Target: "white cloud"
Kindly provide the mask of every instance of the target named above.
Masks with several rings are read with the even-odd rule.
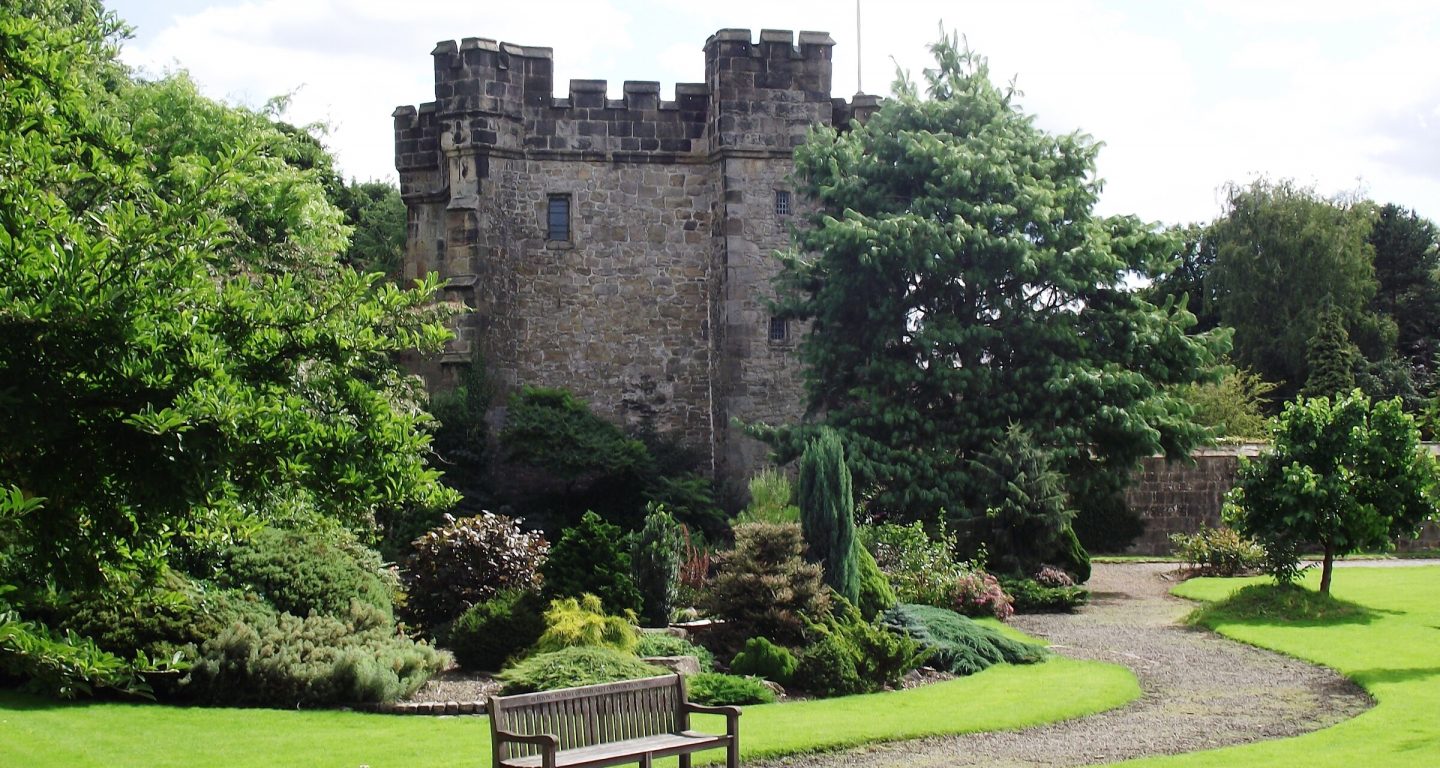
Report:
[[[1182,4],[1093,0],[999,3],[971,0],[864,3],[863,80],[867,93],[888,93],[897,62],[918,77],[942,18],[988,58],[997,81],[1017,76],[1025,107],[1051,132],[1085,131],[1104,143],[1098,173],[1108,182],[1100,210],[1166,221],[1209,219],[1218,212],[1216,187],[1259,174],[1313,181],[1324,191],[1349,189],[1362,177],[1377,198],[1418,208],[1424,216],[1440,217],[1440,71],[1432,63],[1440,41],[1440,7],[1425,2],[1372,0],[1366,3],[1223,0]],[[848,96],[856,90],[855,8],[845,0],[733,0],[722,5],[663,0],[552,1],[544,4],[369,0],[216,0],[208,9],[177,17],[163,29],[143,30],[126,59],[161,66],[178,61],[212,94],[254,104],[301,86],[288,117],[300,123],[324,118],[336,126],[330,141],[348,175],[393,176],[390,112],[397,105],[427,101],[433,86],[429,53],[436,41],[474,35],[555,49],[557,92],[569,78],[608,78],[615,97],[623,79],[659,80],[667,96],[675,83],[702,80],[704,38],[723,27],[826,30],[836,39],[833,93]]]

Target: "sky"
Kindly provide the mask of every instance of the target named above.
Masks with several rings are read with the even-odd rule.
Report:
[[[992,78],[1017,85],[1022,108],[1050,133],[1082,132],[1103,143],[1097,172],[1106,185],[1097,210],[1168,224],[1211,220],[1221,213],[1226,183],[1289,177],[1326,195],[1356,195],[1399,204],[1440,222],[1440,4],[1429,0],[1053,0],[861,1],[859,41],[853,0],[683,0],[553,0],[497,3],[481,0],[106,0],[107,6],[137,28],[121,56],[149,76],[184,68],[211,97],[257,108],[274,96],[291,94],[288,121],[329,125],[326,141],[348,178],[394,179],[391,111],[433,99],[432,51],[436,41],[478,37],[554,49],[556,95],[564,96],[568,79],[606,79],[612,98],[620,98],[623,80],[659,80],[668,99],[676,82],[703,82],[704,40],[720,28],[828,31],[835,40],[833,95],[888,94],[898,67],[917,76],[930,62],[927,47],[944,30],[958,32],[989,61]]]

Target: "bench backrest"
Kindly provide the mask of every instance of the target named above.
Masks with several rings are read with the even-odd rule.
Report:
[[[679,674],[489,699],[492,736],[497,729],[525,735],[548,733],[558,737],[560,750],[676,732],[689,729],[688,715],[684,708],[685,687],[683,678]],[[501,760],[538,753],[534,745],[507,742]]]

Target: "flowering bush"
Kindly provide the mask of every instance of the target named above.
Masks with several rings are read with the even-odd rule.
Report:
[[[993,616],[1002,621],[1014,614],[1013,599],[1004,591],[996,577],[978,568],[961,571],[950,587],[950,607],[958,613],[968,616]]]
[[[1034,576],[1034,581],[1045,587],[1074,587],[1074,582],[1070,575],[1063,570],[1049,565],[1043,565]]]

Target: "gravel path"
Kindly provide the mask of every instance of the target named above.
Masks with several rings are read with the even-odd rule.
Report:
[[[1091,579],[1092,603],[1076,615],[1017,616],[1011,623],[1022,630],[1050,641],[1054,650],[1067,656],[1124,664],[1138,676],[1143,696],[1124,708],[1075,720],[1017,732],[997,732],[884,744],[847,752],[750,763],[753,768],[773,766],[848,767],[990,766],[1012,768],[1090,765],[1152,755],[1173,754],[1295,735],[1326,727],[1359,714],[1373,703],[1360,688],[1331,671],[1223,639],[1212,633],[1187,628],[1178,624],[1193,605],[1168,595],[1173,583],[1165,574],[1174,564],[1097,564]]]

